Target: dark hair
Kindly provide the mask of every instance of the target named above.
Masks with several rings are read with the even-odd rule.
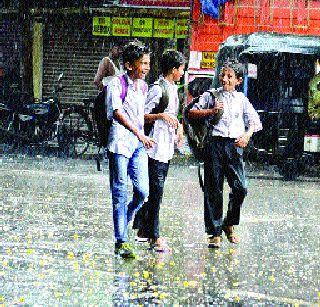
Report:
[[[171,70],[175,68],[179,69],[178,68],[185,63],[185,59],[182,53],[175,50],[167,50],[162,56],[160,63],[160,65],[161,71],[164,76],[168,75],[170,71]]]
[[[244,68],[244,64],[237,61],[235,60],[229,59],[223,64],[222,69],[226,68],[230,68],[235,72],[236,78],[242,78],[244,74],[245,69]]]
[[[131,42],[125,46],[122,55],[123,59],[123,63],[128,63],[132,64],[136,61],[140,59],[145,54],[149,54],[150,52],[149,47],[144,45],[143,43],[136,41],[132,42]]]
[[[212,83],[213,79],[209,77],[196,77],[195,79],[188,83],[188,90],[191,96],[196,97],[200,96],[201,95],[212,87]]]

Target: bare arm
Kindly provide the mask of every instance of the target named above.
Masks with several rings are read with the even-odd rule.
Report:
[[[183,125],[179,123],[177,131],[177,147],[180,148],[183,146],[184,142],[184,132]]]
[[[127,129],[132,132],[136,137],[137,135],[138,140],[142,142],[143,144],[147,149],[153,147],[154,141],[154,140],[140,133],[138,129],[129,122],[123,115],[119,109],[116,109],[113,114],[113,118],[115,119]]]
[[[189,114],[188,114],[190,119],[200,119],[208,117],[218,113],[219,110],[223,110],[223,102],[218,102],[215,106],[214,108],[204,109],[193,109],[189,110]]]
[[[115,74],[115,72],[114,65],[111,63],[109,58],[105,56],[99,64],[97,72],[94,79],[94,84],[101,90],[103,89],[103,85],[102,82],[103,78],[107,76],[111,76]]]
[[[178,126],[179,122],[177,118],[167,113],[158,113],[156,114],[145,114],[144,117],[146,123],[151,123],[157,120],[163,120],[167,122],[169,126],[171,126],[175,128],[175,129],[179,127]]]

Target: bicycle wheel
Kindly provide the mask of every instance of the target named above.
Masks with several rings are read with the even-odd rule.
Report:
[[[83,112],[75,110],[65,112],[63,117],[59,128],[58,139],[59,146],[65,154],[69,157],[77,158],[82,156],[87,150],[89,146],[90,141],[92,137],[92,124],[87,115]]]

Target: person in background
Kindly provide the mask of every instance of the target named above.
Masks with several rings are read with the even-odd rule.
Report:
[[[111,81],[112,77],[124,73],[124,68],[121,55],[122,55],[123,49],[121,46],[115,45],[111,48],[109,55],[105,57],[100,61],[97,72],[94,78],[94,83],[98,88],[101,92],[106,85]]]

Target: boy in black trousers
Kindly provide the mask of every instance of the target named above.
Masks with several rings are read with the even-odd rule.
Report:
[[[217,91],[217,97],[214,101],[209,93],[204,93],[197,104],[189,111],[189,117],[193,119],[207,118],[208,136],[205,150],[204,165],[204,211],[205,229],[208,235],[209,248],[219,248],[221,244],[222,231],[224,231],[229,242],[236,244],[240,241],[234,230],[234,225],[239,225],[240,215],[240,209],[247,193],[247,188],[244,170],[243,156],[243,148],[247,146],[252,134],[262,129],[262,126],[258,115],[249,101],[242,92],[236,91],[236,86],[241,84],[243,76],[243,68],[240,63],[228,62],[222,69],[219,76],[219,80],[222,86]],[[226,177],[231,190],[229,197],[228,211],[226,216],[223,220],[223,189],[224,177]],[[220,111],[223,110],[223,114],[219,121],[215,124],[210,120]]]
[[[148,159],[149,185],[149,197],[147,201],[136,215],[133,227],[138,230],[137,239],[146,238],[149,240],[151,246],[155,251],[160,252],[170,251],[165,238],[160,237],[159,228],[159,212],[163,194],[164,185],[168,171],[170,161],[173,156],[175,141],[180,147],[183,143],[183,129],[177,118],[179,107],[178,90],[175,82],[179,81],[184,72],[185,60],[181,53],[173,50],[169,50],[163,54],[160,64],[163,76],[149,89],[145,107],[145,123],[152,123],[153,126],[149,135],[155,142],[152,148],[147,149]],[[162,110],[160,104],[167,100],[166,107]]]

